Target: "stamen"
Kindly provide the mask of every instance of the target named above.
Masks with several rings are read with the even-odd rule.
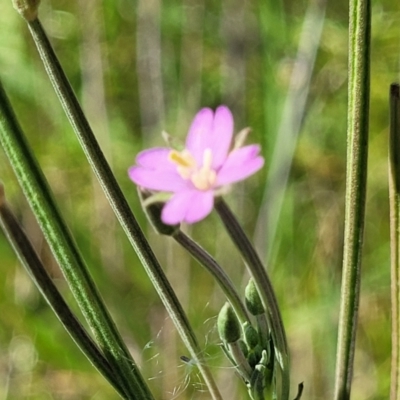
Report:
[[[193,160],[190,154],[188,154],[180,153],[175,150],[171,150],[171,151],[168,156],[168,159],[179,166],[184,167],[189,167],[193,166]]]
[[[187,149],[181,152],[175,150],[171,150],[168,156],[169,161],[175,164],[177,168],[177,171],[183,179],[190,179],[194,186],[199,190],[209,190],[215,184],[217,177],[216,172],[212,168],[212,153],[211,149],[204,150],[203,157],[203,163],[202,167],[198,169],[196,161]]]
[[[196,169],[196,162],[195,160],[188,150],[184,149],[181,153],[175,150],[171,150],[168,156],[169,161],[175,164],[177,168],[177,171],[183,179],[189,179],[191,175]]]

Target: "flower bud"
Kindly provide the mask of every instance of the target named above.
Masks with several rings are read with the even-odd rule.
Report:
[[[14,7],[17,11],[25,20],[29,22],[35,20],[37,17],[38,9],[40,2],[40,0],[13,0],[13,5]]]
[[[240,324],[230,304],[229,303],[225,303],[218,315],[217,325],[220,338],[225,343],[233,343],[239,340],[241,335],[241,329]]]
[[[248,310],[252,315],[256,316],[264,313],[265,311],[262,302],[255,284],[253,280],[254,279],[250,279],[248,285],[246,286],[245,293],[245,300],[246,306]]]
[[[256,347],[259,343],[259,336],[257,331],[252,325],[247,322],[245,322],[244,327],[244,334],[245,340],[249,348],[252,349]]]
[[[250,351],[249,352],[247,358],[250,365],[253,368],[260,362],[262,351],[263,350],[261,346],[259,345],[258,344],[255,348]]]

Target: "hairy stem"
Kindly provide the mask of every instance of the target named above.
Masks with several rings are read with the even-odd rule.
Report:
[[[370,78],[370,41],[371,9],[370,0],[350,0],[349,67],[348,134],[346,197],[342,285],[336,365],[335,400],[348,400],[350,396],[353,367],[359,299],[361,264],[364,227],[367,171],[368,141],[369,96]]]

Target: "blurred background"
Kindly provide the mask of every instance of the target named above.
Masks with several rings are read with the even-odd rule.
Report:
[[[43,0],[39,16],[118,180],[192,322],[225,399],[246,398],[246,390],[222,354],[215,327],[216,315],[226,299],[207,273],[171,240],[154,234],[145,219],[138,202],[135,186],[128,179],[127,168],[134,163],[135,155],[146,147],[163,145],[162,130],[183,140],[193,117],[200,107],[227,104],[233,112],[237,131],[249,125],[252,129],[248,142],[261,143],[266,162],[264,170],[234,188],[226,200],[238,216],[266,263],[280,304],[291,350],[293,394],[299,382],[305,382],[304,399],[325,399],[332,395],[333,387],[342,257],[346,152],[348,18],[348,2],[273,0],[112,0]],[[14,11],[10,0],[2,2],[0,16],[0,76],[23,128],[93,276],[121,332],[157,399],[209,399],[194,366],[180,360],[187,353],[132,248],[128,243],[90,169],[52,89],[24,21]],[[400,10],[398,1],[372,1],[371,98],[369,170],[361,299],[352,400],[388,399],[390,370],[390,286],[387,170],[388,84],[399,80]],[[112,399],[118,396],[75,346],[26,274],[1,232],[0,247],[0,400],[23,399]],[[74,308],[74,302],[17,183],[4,153],[0,150],[0,179],[5,185],[7,197],[63,294]],[[185,230],[217,258],[242,293],[249,276],[215,214]]]

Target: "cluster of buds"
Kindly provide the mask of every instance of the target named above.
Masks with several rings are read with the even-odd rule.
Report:
[[[218,330],[222,343],[222,348],[225,354],[235,367],[237,371],[247,385],[250,396],[253,400],[263,400],[271,396],[273,392],[274,352],[274,348],[266,317],[266,313],[253,280],[251,279],[245,290],[245,298],[246,306],[250,314],[254,316],[255,327],[248,322],[241,324],[230,304],[226,303],[222,308],[218,316]]]

